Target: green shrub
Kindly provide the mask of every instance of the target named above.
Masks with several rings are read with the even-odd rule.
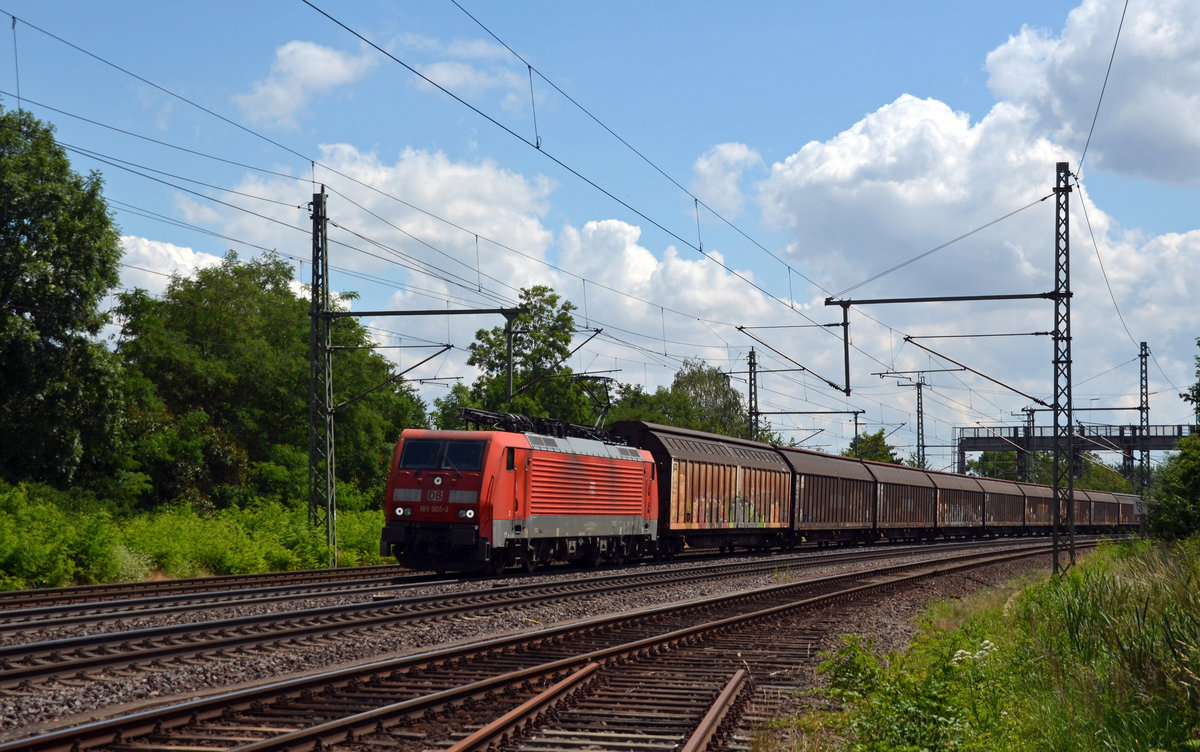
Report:
[[[329,555],[322,532],[309,523],[307,507],[274,499],[250,499],[241,505],[203,512],[183,503],[151,512],[114,519],[108,511],[109,505],[85,493],[65,492],[35,484],[11,486],[0,482],[0,590],[63,586],[68,584],[142,580],[157,572],[173,577],[238,574],[329,566]],[[343,566],[386,563],[378,554],[379,532],[383,523],[381,510],[338,511],[339,564]]]
[[[379,555],[379,544],[381,531],[384,523],[384,514],[382,510],[363,510],[363,511],[339,513],[337,524],[338,532],[339,562],[342,566],[354,566],[384,564],[395,564],[395,559],[390,557],[384,558]]]
[[[75,582],[104,582],[116,575],[117,563],[114,542],[115,527],[107,514],[102,512],[72,512],[67,510],[88,506],[66,493],[38,484],[0,485],[0,589],[23,589],[61,586]]]

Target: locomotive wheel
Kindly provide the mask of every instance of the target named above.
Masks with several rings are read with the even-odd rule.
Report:
[[[595,569],[599,567],[602,559],[601,553],[598,546],[592,546],[583,559],[585,567]]]
[[[506,557],[503,551],[493,551],[491,559],[489,560],[488,567],[490,573],[495,576],[502,575],[506,567]]]
[[[534,551],[530,550],[525,553],[522,562],[522,568],[525,573],[530,574],[534,573],[538,568],[538,564]]]
[[[610,562],[616,566],[620,566],[624,564],[626,560],[626,556],[625,549],[623,545],[618,544],[610,549]]]

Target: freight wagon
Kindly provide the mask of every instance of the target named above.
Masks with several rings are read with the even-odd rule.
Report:
[[[650,452],[658,469],[658,512],[661,550],[668,555],[678,553],[684,546],[730,550],[736,547],[767,548],[786,546],[792,542],[792,474],[789,466],[774,448],[755,442],[643,422],[617,422],[610,429],[613,436]]]
[[[846,541],[869,540],[873,537],[876,523],[877,489],[874,477],[861,461],[792,447],[779,447],[778,451],[790,467],[792,478],[794,536],[795,540],[826,541]]]

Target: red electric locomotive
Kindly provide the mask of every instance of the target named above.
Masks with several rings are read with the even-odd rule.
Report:
[[[386,519],[381,538],[381,555],[394,555],[406,567],[443,572],[485,570],[498,573],[511,564],[531,571],[550,561],[572,561],[594,565],[604,561],[619,562],[657,552],[657,481],[654,463],[648,452],[571,434],[564,424],[536,425],[520,416],[474,411],[465,416],[481,424],[531,430],[454,431],[405,429],[395,450],[384,504]]]

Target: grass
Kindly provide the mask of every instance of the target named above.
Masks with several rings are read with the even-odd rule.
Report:
[[[934,607],[921,617],[918,635],[908,650],[880,656],[869,640],[847,636],[840,650],[826,656],[819,670],[828,683],[819,696],[835,705],[833,712],[819,707],[765,726],[756,749],[814,752],[965,752],[1001,750],[1051,752],[1147,752],[1200,750],[1200,538],[1177,544],[1138,543],[1105,546],[1061,578],[1030,580]]]

